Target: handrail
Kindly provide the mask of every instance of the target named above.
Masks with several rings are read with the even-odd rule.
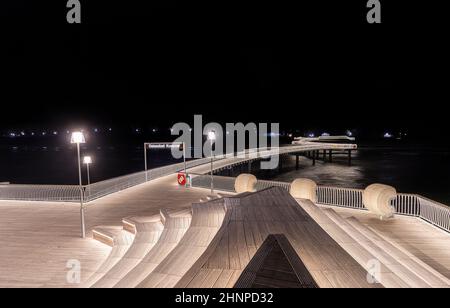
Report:
[[[5,185],[1,184],[0,187],[0,200],[9,200],[32,201],[56,201],[71,202],[80,200],[80,190],[79,186],[69,185],[11,185],[9,184]]]
[[[391,202],[396,214],[400,215],[416,217],[444,230],[450,233],[450,207],[416,194],[406,194],[400,193]],[[363,210],[367,210],[364,206],[362,199],[363,189],[348,188],[327,186],[317,186],[317,204]],[[231,177],[218,176],[214,176],[214,189],[234,192],[234,184],[235,178]],[[259,191],[274,186],[281,187],[289,191],[290,189],[290,183],[276,181],[258,180],[256,186],[256,190]],[[195,187],[209,188],[211,179],[210,175],[196,175],[191,183]]]
[[[171,174],[184,170],[184,163],[177,163],[171,165],[122,176],[98,182],[87,186],[83,186],[84,201],[89,202],[116,192]],[[0,200],[35,201],[50,201],[76,202],[80,201],[79,185],[17,185],[13,184],[11,185],[0,185]],[[354,149],[357,145],[339,144],[319,144],[311,142],[305,142],[299,145],[272,148],[268,147],[249,149],[235,153],[230,153],[214,156],[215,163],[214,168],[215,171],[228,166],[239,164],[249,161],[266,158],[275,155],[281,155],[290,153],[316,150],[325,148],[330,149]],[[211,158],[203,158],[189,161],[186,164],[188,169],[202,165],[209,164]],[[229,158],[229,162],[224,160]]]

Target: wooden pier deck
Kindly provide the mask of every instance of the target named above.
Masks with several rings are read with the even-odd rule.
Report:
[[[111,248],[93,239],[91,230],[96,226],[121,226],[122,218],[133,216],[148,216],[159,214],[160,208],[189,208],[193,202],[197,202],[209,194],[208,190],[192,189],[186,189],[177,184],[176,175],[171,175],[113,194],[90,203],[86,212],[86,222],[87,238],[83,240],[80,236],[79,204],[60,203],[0,201],[0,287],[58,287],[71,286],[66,283],[66,264],[69,259],[76,259],[81,261],[82,273],[82,282],[96,270],[108,255]]]
[[[161,209],[187,209],[209,195],[209,189],[187,189],[177,184],[176,175],[170,175],[108,196],[89,203],[86,214],[87,222],[88,238],[80,239],[79,204],[66,203],[21,202],[0,201],[0,287],[78,287],[67,283],[66,276],[69,269],[65,267],[68,260],[75,259],[81,261],[81,285],[96,272],[111,252],[111,247],[92,239],[92,229],[97,226],[122,227],[122,218],[158,215]],[[356,252],[367,251],[369,255],[377,254],[369,240],[361,241],[359,246],[336,227],[339,223],[334,226],[329,221],[337,221],[341,218],[358,228],[369,237],[376,237],[378,242],[383,242],[381,247],[388,247],[398,255],[409,256],[418,261],[410,262],[406,266],[408,273],[399,275],[398,268],[393,260],[391,265],[388,257],[384,260],[389,268],[385,272],[391,275],[390,285],[409,286],[437,286],[450,277],[450,235],[443,231],[425,222],[413,217],[397,216],[393,220],[381,221],[364,211],[332,207],[335,214],[325,211],[323,215],[311,217],[345,250],[354,247],[365,246]],[[311,270],[314,258],[308,260],[308,254],[304,254],[302,260],[320,286],[346,287],[349,281],[336,276],[331,273]],[[289,230],[283,232],[283,224],[277,222],[273,232],[283,233],[290,239],[294,239],[297,235]],[[167,262],[161,261],[163,263],[154,265],[162,275],[174,274],[163,267]],[[316,207],[311,203],[300,203],[298,211],[307,210]],[[141,278],[128,277],[131,285],[137,285]],[[152,276],[148,276],[141,286],[152,285]],[[210,268],[202,265],[197,272],[196,277]],[[170,285],[175,285],[182,277],[174,277]],[[321,234],[320,239],[328,238],[322,231],[311,237]],[[413,281],[415,276],[422,275],[425,279]],[[303,253],[301,246],[297,249],[294,241],[293,248]],[[322,253],[310,247],[310,253]],[[245,269],[241,266],[235,269],[240,273]],[[299,228],[303,233],[308,234],[308,229]],[[234,275],[233,282],[237,281],[240,275]],[[264,205],[266,197],[257,202]],[[365,283],[361,281],[354,286],[361,286]],[[211,275],[217,275],[217,271],[212,270]],[[125,270],[133,273],[127,265]],[[255,207],[256,212],[264,209]],[[416,267],[423,262],[424,267]],[[354,264],[353,268],[362,269]],[[176,239],[174,248],[180,239]],[[143,254],[142,261],[147,262]],[[433,276],[433,270],[439,274]]]

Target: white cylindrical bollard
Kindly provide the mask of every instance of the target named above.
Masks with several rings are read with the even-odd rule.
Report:
[[[317,184],[313,181],[309,179],[302,178],[294,180],[291,184],[290,191],[290,193],[294,198],[299,199],[306,199],[316,203],[317,199]]]
[[[248,174],[241,174],[236,178],[235,183],[235,191],[238,193],[250,192],[254,192],[256,191],[256,187],[257,179],[254,175]]]
[[[396,189],[390,186],[382,184],[372,184],[365,189],[363,193],[363,203],[366,208],[372,213],[378,215],[382,219],[393,217],[395,210],[391,204],[391,202],[397,195]]]

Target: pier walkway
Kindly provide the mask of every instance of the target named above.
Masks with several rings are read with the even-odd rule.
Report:
[[[256,219],[236,218],[241,210],[237,207],[226,215],[216,212],[213,221],[207,223],[209,237],[204,237],[200,246],[196,246],[195,251],[202,257],[188,265],[175,259],[165,252],[143,278],[125,274],[133,273],[131,256],[124,251],[118,253],[121,268],[127,272],[117,274],[120,268],[116,267],[116,274],[127,279],[122,281],[111,273],[104,281],[96,280],[98,286],[114,286],[118,281],[118,286],[159,286],[161,277],[168,277],[167,286],[231,286],[235,283],[242,284],[238,274],[255,275],[251,285],[261,285],[267,278],[261,269],[246,268],[251,259],[250,254],[231,270],[219,260],[224,255],[214,255],[211,242],[225,253],[232,253],[221,244],[230,236],[256,235],[255,226],[260,226],[258,212],[263,212],[269,233],[284,233],[290,244],[282,237],[270,238],[271,242],[266,245],[262,236],[257,246],[247,243],[246,251],[255,254],[260,247],[271,247],[277,251],[276,257],[286,264],[286,260],[295,261],[298,267],[289,269],[291,275],[301,275],[308,282],[311,274],[319,287],[370,287],[363,279],[368,260],[374,256],[382,260],[385,287],[447,287],[450,276],[450,234],[416,217],[398,216],[392,221],[382,222],[366,211],[326,205],[303,200],[292,201],[285,193],[282,199],[274,197],[281,192],[274,190],[275,195],[256,195],[239,203],[252,210]],[[210,190],[203,188],[188,188],[178,185],[176,173],[172,173],[96,199],[88,203],[86,214],[87,239],[80,239],[79,203],[0,200],[0,287],[73,287],[84,286],[99,269],[113,250],[110,246],[93,239],[92,229],[99,228],[128,232],[129,225],[122,231],[123,218],[140,218],[161,216],[165,223],[168,215],[161,215],[162,211],[187,210],[203,208],[199,200],[207,200]],[[192,231],[182,225],[180,238],[172,239],[169,246],[174,250],[182,241],[183,234],[198,240],[196,226],[203,228],[204,222],[193,220],[202,217],[197,215],[193,218]],[[159,246],[160,253],[167,247],[158,242],[158,236],[165,238],[161,232],[153,236],[146,251],[138,253],[138,249],[132,250],[139,258],[139,265],[144,266],[152,249]],[[71,260],[79,260],[81,267],[81,284],[77,285],[67,283],[67,263]],[[299,216],[292,222],[295,227],[283,226],[281,218],[269,217],[283,213],[277,210],[271,214],[271,203]],[[239,162],[238,158],[226,158],[215,162],[215,168],[222,168]],[[189,169],[191,173],[206,174],[211,166],[207,162]],[[299,280],[272,280],[271,285],[305,285]],[[331,248],[348,260],[341,266],[333,262]],[[253,233],[240,234],[236,226],[251,227]],[[324,249],[314,248],[313,238],[319,236]],[[308,247],[296,242],[300,233],[309,242]],[[295,153],[293,146],[281,153]],[[179,270],[174,274],[171,264],[177,264]],[[131,245],[125,238],[124,249],[128,249]],[[264,269],[270,267],[269,259],[264,264]],[[309,228],[315,228],[321,231],[311,233]],[[140,237],[138,232],[133,242],[144,243],[135,239]],[[261,209],[253,201],[265,205]],[[291,253],[281,254],[280,249]],[[185,251],[179,248],[180,257]],[[300,260],[292,252],[296,250]],[[276,274],[279,269],[271,268]],[[307,220],[309,227],[303,225]],[[229,196],[236,195],[229,191]],[[237,245],[244,244],[238,240]]]

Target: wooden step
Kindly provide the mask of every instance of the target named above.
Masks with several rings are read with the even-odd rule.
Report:
[[[186,231],[190,226],[192,215],[192,209],[184,209],[182,210],[161,210],[161,216],[164,221],[164,228],[158,241],[142,260],[119,281],[115,284],[114,288],[131,288],[135,287],[151,274],[156,267],[165,259],[178,244],[183,237]]]
[[[418,272],[408,265],[412,259],[402,254],[389,243],[382,239],[374,232],[362,224],[354,217],[351,217],[346,219],[349,224],[357,230],[365,237],[364,246],[376,256],[381,261],[388,266],[404,281],[414,288],[428,288],[437,286],[434,279],[430,279],[430,277],[421,276]]]
[[[128,217],[122,219],[122,223],[123,229],[133,234],[137,234],[137,228],[139,227],[144,228],[146,223],[150,223],[150,227],[152,222],[161,222],[161,216],[159,215],[154,215],[152,216]]]
[[[94,229],[93,228],[92,234],[93,232],[93,239],[94,239],[98,241],[111,247],[115,246],[115,239],[117,239],[121,231],[122,230],[118,227],[98,227]]]
[[[193,204],[193,211],[192,220],[189,228],[176,246],[162,260],[153,256],[159,262],[155,268],[138,284],[138,287],[144,288],[161,287],[174,287],[181,278],[193,265],[208,247],[225,220],[226,211],[223,200],[218,201],[211,201],[200,204]]]
[[[359,242],[364,238],[358,235],[358,231],[347,228],[341,220],[333,215],[334,214],[338,215],[331,209],[318,208],[315,204],[302,202],[301,205],[321,226],[333,239],[357,261],[368,273],[371,271],[372,261],[378,259]],[[378,277],[381,283],[388,288],[406,288],[411,287],[406,283],[384,264],[380,261],[380,277]]]
[[[120,230],[120,227],[99,227],[94,229],[93,234],[97,234],[97,236],[103,240],[106,240],[113,244],[111,252],[105,260],[100,266],[80,287],[86,288],[90,287],[100,279],[118,262],[119,262],[128,250],[131,245],[133,241],[135,236],[127,231],[123,230],[124,229]],[[117,235],[113,235],[116,231]],[[117,228],[119,230],[117,233]]]
[[[159,215],[148,217],[133,217],[127,219],[124,225],[132,225],[135,232],[135,236],[133,242],[127,251],[115,265],[110,268],[108,272],[103,275],[96,283],[91,286],[94,288],[110,288],[115,285],[133,269],[136,265],[140,263],[150,250],[154,247],[162,233],[164,226]]]
[[[354,228],[343,218],[333,210],[328,208],[322,208],[323,212],[331,219],[350,236],[354,239],[357,244],[353,246],[349,246],[344,248],[350,253],[369,271],[371,266],[370,263],[374,260],[378,260],[381,266],[380,271],[381,271],[379,279],[384,286],[388,288],[410,288],[411,286],[399,277],[390,267],[379,260],[377,256],[367,249],[364,244],[368,240],[359,231]]]
[[[282,251],[289,261],[297,260],[297,270],[287,268],[287,272],[304,273],[297,276],[297,280],[306,279],[304,274],[308,273],[319,287],[335,287],[339,288],[350,287],[379,288],[383,286],[377,283],[372,284],[367,281],[367,272],[331,237],[304,211],[286,190],[278,187],[273,187],[268,189],[241,197],[225,198],[227,216],[219,230],[204,252],[179,281],[175,286],[179,288],[226,288],[235,286],[242,274],[247,275],[246,268],[252,266],[251,262],[268,237],[272,235],[279,235],[285,237],[289,245],[280,245],[281,248],[290,247],[290,251]],[[294,278],[280,275],[280,268],[273,266],[271,274],[266,271],[261,275],[260,285],[266,276],[274,275],[279,278],[279,283],[295,282]],[[242,277],[247,282],[251,282],[252,277]],[[264,267],[267,271],[274,264],[268,264]],[[255,275],[260,272],[253,271]],[[275,255],[280,257],[280,252]]]
[[[450,287],[450,280],[446,277],[424,262],[390,239],[374,228],[368,227],[368,229],[372,231],[376,234],[382,239],[391,245],[391,248],[396,249],[399,257],[406,257],[410,259],[406,261],[406,265],[422,277],[434,287]]]
[[[211,195],[207,195],[207,196],[200,199],[200,203],[212,201],[218,200],[223,198],[224,196],[224,194],[222,194],[218,193],[218,194]]]

